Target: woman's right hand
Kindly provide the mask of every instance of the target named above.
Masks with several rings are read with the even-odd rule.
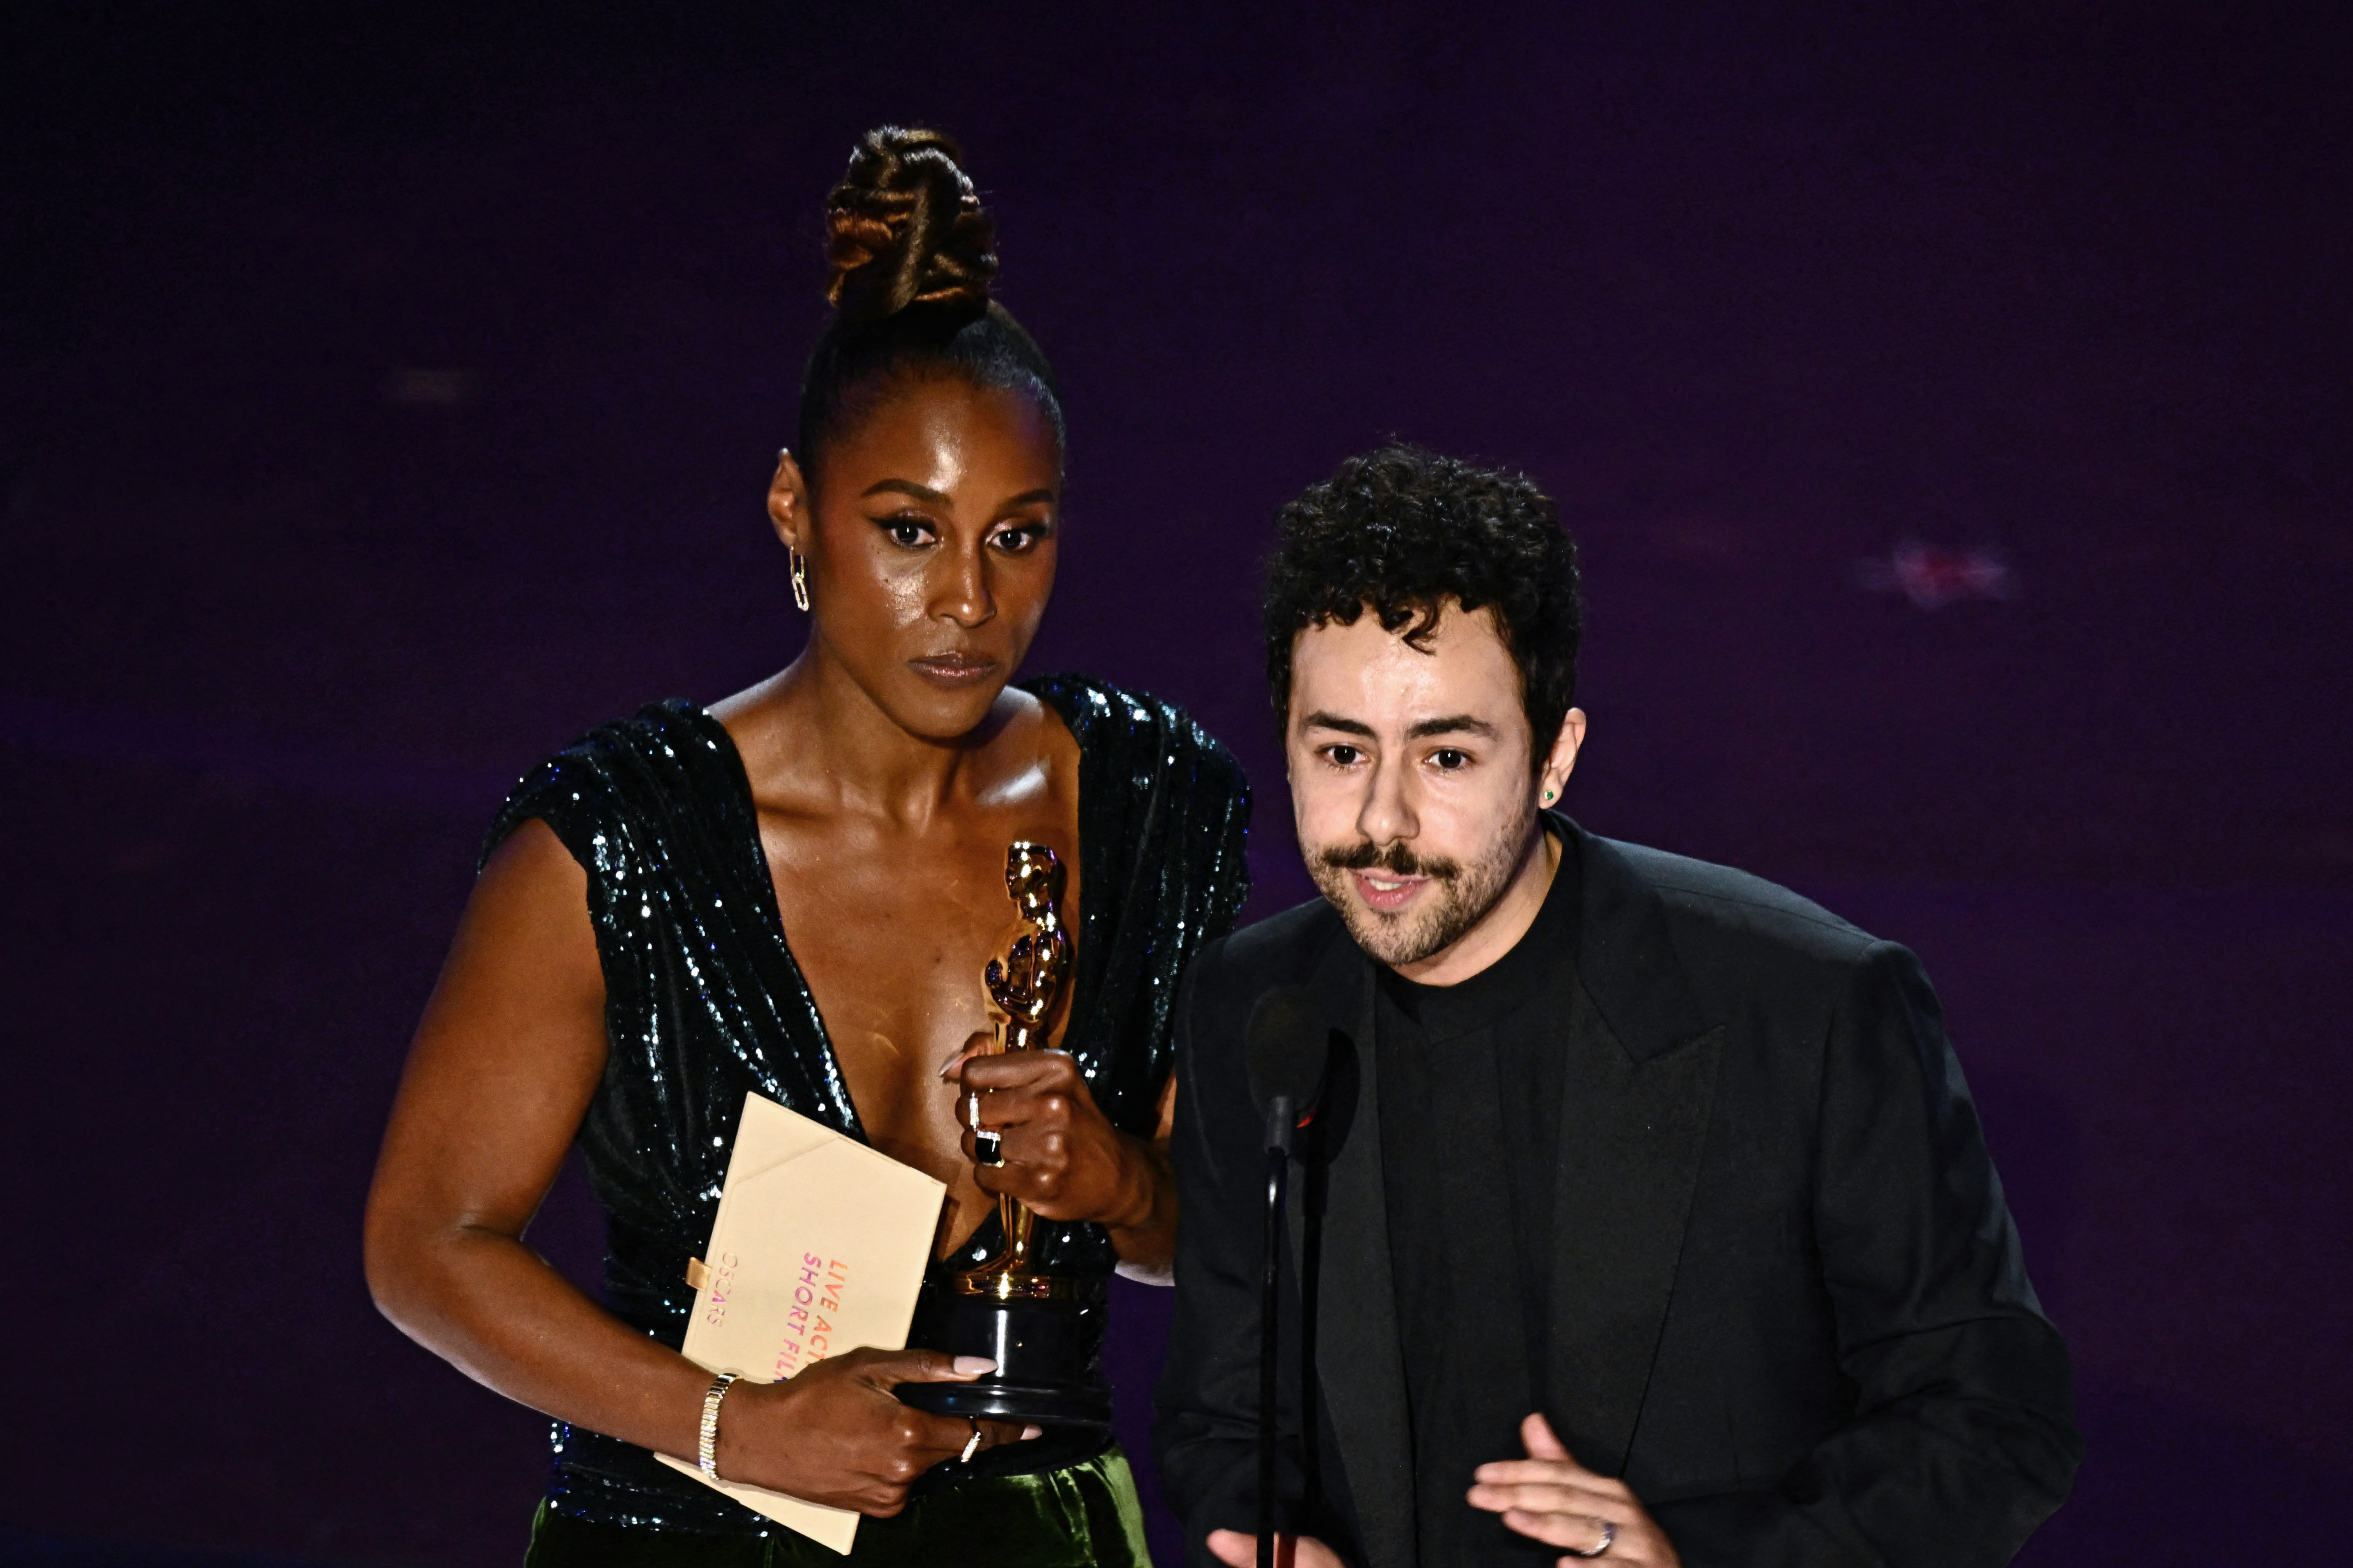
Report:
[[[965,1450],[974,1429],[965,1418],[930,1414],[900,1403],[892,1391],[902,1382],[969,1382],[995,1368],[985,1357],[953,1357],[934,1351],[858,1349],[826,1358],[785,1382],[764,1384],[739,1383],[731,1388],[722,1405],[715,1464],[722,1478],[877,1518],[894,1517],[904,1506],[908,1488],[925,1471]],[[982,1421],[983,1446],[1035,1435],[1036,1430]]]

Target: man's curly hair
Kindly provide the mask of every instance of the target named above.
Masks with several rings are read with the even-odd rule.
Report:
[[[1294,641],[1300,631],[1326,622],[1351,624],[1369,607],[1383,628],[1421,646],[1445,599],[1456,599],[1466,611],[1491,606],[1503,641],[1520,673],[1523,705],[1532,730],[1532,766],[1539,768],[1574,699],[1581,618],[1577,556],[1551,499],[1526,475],[1481,467],[1406,444],[1395,443],[1344,461],[1331,480],[1312,486],[1277,513],[1278,546],[1269,564],[1262,618],[1271,695],[1279,722],[1288,724]]]

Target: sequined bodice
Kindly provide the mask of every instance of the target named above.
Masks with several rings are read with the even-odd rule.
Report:
[[[708,1238],[745,1091],[756,1091],[854,1138],[864,1135],[808,989],[786,944],[744,769],[723,726],[693,705],[671,701],[597,729],[527,776],[494,820],[484,854],[525,820],[543,819],[584,868],[607,993],[607,1063],[577,1138],[592,1187],[608,1219],[605,1299],[616,1315],[666,1344],[681,1344],[693,1297],[683,1270]],[[1109,1120],[1138,1137],[1151,1134],[1171,1054],[1171,1020],[1181,969],[1198,946],[1229,929],[1246,892],[1247,787],[1230,757],[1176,707],[1080,676],[1056,676],[1024,683],[1062,716],[1079,743],[1081,910],[1071,1016],[1063,1039]],[[583,1515],[724,1530],[754,1517],[611,1439],[561,1429],[554,1501]],[[1117,1260],[1101,1226],[1039,1222],[1039,1250],[1049,1269],[1100,1282]],[[988,1255],[998,1239],[993,1215],[935,1274]]]

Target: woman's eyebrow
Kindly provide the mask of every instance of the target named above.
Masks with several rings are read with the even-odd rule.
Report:
[[[885,479],[871,485],[861,493],[861,498],[885,493],[902,493],[920,501],[937,505],[948,505],[951,499],[944,493],[908,480],[897,479]]]

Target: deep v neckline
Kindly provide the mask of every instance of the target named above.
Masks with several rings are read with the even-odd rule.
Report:
[[[791,982],[792,991],[805,1013],[816,1044],[819,1074],[838,1103],[846,1125],[838,1130],[871,1148],[871,1144],[814,993],[794,953],[782,917],[774,873],[761,836],[757,803],[744,759],[726,726],[699,705],[692,710],[695,722],[708,730],[727,764],[735,790],[746,862],[753,879],[755,906],[765,911],[765,932]]]
[[[776,878],[761,836],[756,800],[743,757],[724,724],[698,704],[691,709],[694,721],[710,732],[728,767],[741,812],[740,829],[747,850],[746,863],[755,883],[756,907],[765,910],[765,928],[808,1022],[817,1045],[818,1073],[841,1109],[844,1134],[873,1147],[811,987],[794,953],[783,919]],[[1059,1048],[1080,1057],[1081,1022],[1094,989],[1082,956],[1095,922],[1091,916],[1093,901],[1084,901],[1077,925],[1071,994]],[[1086,831],[1086,746],[1079,726],[1043,693],[1029,692],[1065,727],[1077,751],[1075,817],[1082,900],[1090,885],[1090,836]],[[958,1246],[969,1245],[969,1235]]]

